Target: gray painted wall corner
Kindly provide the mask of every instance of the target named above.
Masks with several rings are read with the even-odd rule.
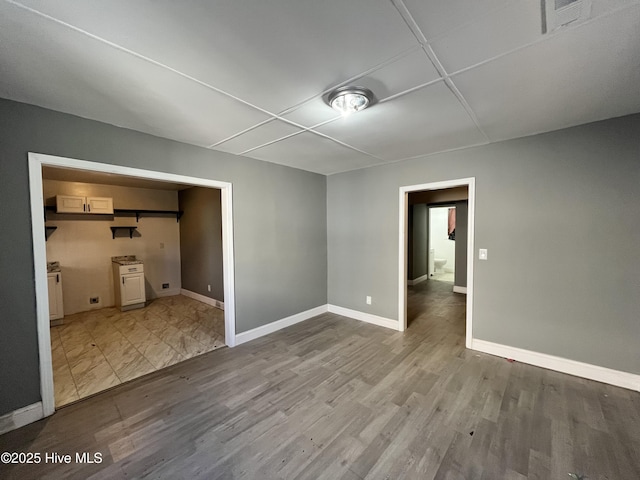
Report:
[[[632,373],[640,374],[640,358],[637,354],[638,330],[637,313],[640,309],[637,274],[640,269],[640,207],[640,141],[640,115],[636,114],[553,132],[335,175],[328,176],[329,303],[397,320],[398,290],[398,195],[399,187],[469,177],[476,178],[475,247],[489,249],[489,261],[474,260],[474,333],[475,338]],[[364,295],[371,295],[374,301],[370,308],[364,305]]]
[[[0,145],[0,196],[3,227],[0,231],[0,267],[2,272],[13,272],[0,278],[3,294],[0,298],[0,323],[3,331],[0,340],[0,415],[40,401],[40,386],[38,357],[27,153],[33,152],[229,182],[233,183],[236,298],[236,332],[240,333],[327,303],[327,241],[326,178],[318,174],[193,146],[21,103],[0,99],[0,130],[3,136]]]
[[[222,254],[222,225],[221,194],[220,190],[210,188],[192,187],[178,192],[179,202],[179,209],[184,212],[179,222],[180,234],[180,256],[182,288],[213,299],[224,301],[223,261]]]

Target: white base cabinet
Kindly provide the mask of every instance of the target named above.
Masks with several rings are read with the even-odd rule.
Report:
[[[116,263],[112,263],[113,267],[114,289],[116,304],[122,311],[137,308],[145,307],[146,297],[144,272],[142,264],[132,265],[120,265]]]
[[[144,303],[145,301],[145,295],[144,274],[141,273],[134,274],[122,275],[120,284],[121,306],[127,306],[135,304]]]
[[[49,314],[50,320],[56,320],[64,317],[63,307],[62,276],[60,272],[47,273],[47,278],[49,302]]]

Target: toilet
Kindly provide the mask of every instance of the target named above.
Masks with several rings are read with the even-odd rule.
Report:
[[[437,272],[442,271],[443,268],[447,261],[446,259],[438,258],[434,258],[434,272]]]

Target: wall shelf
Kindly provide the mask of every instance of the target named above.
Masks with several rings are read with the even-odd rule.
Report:
[[[116,235],[116,231],[121,230],[128,230],[129,232],[129,238],[133,238],[133,233],[137,228],[137,226],[111,226],[110,228],[112,232],[112,238],[115,239]]]
[[[162,210],[140,209],[114,209],[114,216],[123,215],[135,215],[136,219],[136,222],[138,222],[140,217],[144,215],[175,215],[177,223],[180,219],[184,212],[175,210]]]
[[[50,236],[58,227],[56,226],[46,226],[45,224],[45,241],[47,241]]]
[[[141,216],[147,215],[151,216],[156,215],[168,215],[175,216],[178,223],[184,212],[177,210],[164,210],[142,209],[114,209],[114,214],[101,214],[107,216],[124,216],[135,215],[136,221],[138,223]],[[56,206],[44,206],[44,214],[45,222],[47,219],[47,210],[56,213]],[[78,213],[78,217],[88,214]],[[69,214],[61,214],[65,216]]]
[[[57,215],[71,215],[77,218],[83,218],[81,217],[89,218],[99,216],[106,217],[110,217],[114,215],[113,213],[93,212],[58,212],[56,206],[46,205],[48,206],[44,206],[44,218],[47,222],[47,212],[51,212]]]

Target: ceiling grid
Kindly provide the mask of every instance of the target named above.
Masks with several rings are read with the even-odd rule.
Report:
[[[0,70],[0,96],[205,147],[303,169],[327,175],[412,158],[428,158],[434,154],[547,131],[640,111],[640,0],[594,0],[590,19],[542,35],[539,2],[510,2],[506,0],[452,0],[448,2],[422,2],[418,0],[353,0],[347,5],[338,0],[315,3],[294,3],[283,9],[257,0],[221,0],[213,4],[119,0],[75,2],[71,0],[3,0],[0,4]],[[344,120],[326,105],[326,95],[338,86],[358,85],[374,91],[374,105]],[[333,7],[344,10],[342,17],[333,15]]]
[[[491,140],[482,129],[476,115],[462,94],[450,78],[446,70],[429,44],[427,38],[411,15],[405,4],[400,0],[393,0],[394,4],[416,37],[421,43],[426,54],[440,74],[449,88],[467,112],[469,116],[485,139],[488,144]]]

